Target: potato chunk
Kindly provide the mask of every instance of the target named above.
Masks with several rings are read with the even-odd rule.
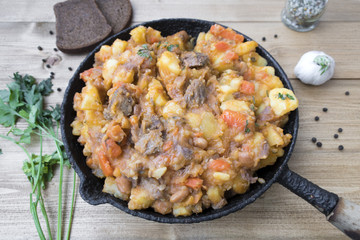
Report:
[[[269,94],[270,101],[270,105],[272,109],[276,115],[281,116],[291,111],[295,110],[298,106],[298,100],[295,95],[290,89],[282,88],[275,88],[270,91]]]
[[[166,79],[170,76],[175,77],[179,75],[181,71],[180,65],[180,61],[177,57],[175,53],[167,51],[165,51],[165,53],[164,51],[158,60],[157,65],[158,69],[159,67],[160,77],[161,75],[162,79]]]
[[[83,88],[82,94],[82,101],[80,106],[80,110],[94,110],[101,111],[104,109],[103,108],[99,93],[96,87],[90,84]]]

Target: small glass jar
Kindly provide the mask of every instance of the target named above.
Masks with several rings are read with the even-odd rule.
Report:
[[[313,30],[317,26],[319,22],[320,17],[322,16],[325,11],[326,3],[327,5],[328,0],[287,0],[285,7],[282,11],[281,15],[282,21],[286,26],[293,30],[300,32],[305,32]]]

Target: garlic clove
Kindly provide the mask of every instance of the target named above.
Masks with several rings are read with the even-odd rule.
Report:
[[[302,56],[297,64],[294,69],[294,72],[297,78],[299,78],[303,83],[307,84],[316,85],[320,85],[326,82],[331,79],[334,73],[335,66],[335,62],[333,58],[325,53],[320,51],[309,51]]]

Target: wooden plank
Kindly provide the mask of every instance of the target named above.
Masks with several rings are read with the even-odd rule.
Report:
[[[269,1],[265,0],[247,1],[243,1],[223,0],[225,1],[211,0],[207,1],[201,0],[195,0],[191,1],[191,7],[189,7],[189,2],[185,0],[131,0],[134,10],[133,21],[140,22],[163,18],[193,18],[204,19],[214,21],[240,21],[244,22],[253,21],[270,21],[275,22],[280,21],[280,15],[281,11],[285,5],[285,0],[275,0]],[[53,11],[53,5],[59,0],[39,0],[35,1],[17,0],[7,4],[2,4],[0,11],[0,22],[55,22],[55,17]],[[329,1],[327,9],[321,21],[360,21],[360,15],[358,14],[360,9],[360,2],[356,0],[347,0],[345,4],[343,1]]]
[[[171,225],[155,223],[130,216],[108,205],[94,206],[88,205],[78,195],[72,234],[73,239],[101,239],[105,238],[134,239],[142,238],[145,231],[147,239],[235,239],[242,238],[265,239],[347,239],[344,235],[327,222],[324,216],[311,206],[276,183],[272,188],[253,204],[238,212],[217,220],[191,225]],[[358,104],[360,100],[360,89],[356,80],[333,80],[321,87],[312,87],[304,85],[297,80],[293,80],[292,83],[300,100],[300,130],[295,150],[289,163],[291,169],[326,189],[360,204],[360,164],[359,160],[360,136],[360,116],[358,110]],[[0,235],[5,239],[14,238],[13,234],[17,232],[16,240],[25,237],[36,238],[36,234],[28,208],[28,197],[29,185],[21,170],[23,156],[17,147],[1,140],[0,145],[4,152],[0,157],[0,207],[3,218],[0,218]],[[47,204],[52,224],[56,223],[57,181],[50,183],[50,187],[46,194]],[[71,172],[65,170],[65,191],[69,191],[66,198],[70,197]],[[314,136],[324,143],[321,149],[317,148],[310,140]],[[334,140],[333,135],[340,126],[344,131],[340,135],[339,139]],[[60,100],[60,96],[52,96],[48,102],[53,103]],[[51,152],[52,148],[51,142],[46,141],[46,150]],[[339,144],[344,144],[345,150],[341,152],[336,149]],[[37,152],[37,144],[31,146],[31,151]],[[312,120],[317,114],[320,118],[319,123]],[[345,90],[350,90],[350,96],[344,95]],[[327,107],[329,112],[322,112],[322,107]],[[0,127],[0,134],[5,134],[5,129]],[[95,219],[97,224],[93,226]]]
[[[294,77],[293,70],[297,62],[303,53],[312,50],[321,50],[332,56],[336,62],[336,66],[334,78],[340,79],[353,78],[359,78],[360,72],[358,65],[360,53],[360,45],[357,43],[360,38],[360,31],[355,31],[352,29],[360,29],[360,22],[339,22],[334,23],[326,22],[321,23],[314,31],[307,33],[300,33],[292,31],[287,28],[281,23],[242,23],[224,22],[223,24],[227,25],[251,37],[268,50],[285,70],[289,77]],[[71,55],[53,51],[55,44],[55,36],[48,34],[49,30],[54,30],[54,23],[0,23],[0,38],[2,42],[0,46],[0,80],[16,71],[25,73],[36,74],[38,77],[43,78],[47,77],[51,71],[56,72],[56,79],[62,82],[55,81],[56,87],[60,86],[64,87],[73,73],[67,70],[70,65],[74,70],[84,58],[86,54],[78,55]],[[59,64],[50,69],[46,68],[42,61],[44,57],[58,55],[63,59]],[[40,46],[45,50],[39,51],[36,46]],[[262,37],[266,37],[266,42],[262,41]],[[274,34],[278,34],[278,38],[274,38]],[[336,37],[333,36],[336,31]]]

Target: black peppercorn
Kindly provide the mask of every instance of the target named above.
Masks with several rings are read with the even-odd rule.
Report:
[[[42,59],[42,61],[44,64],[47,60],[46,59]]]
[[[278,38],[278,35],[276,34],[275,33],[274,38]]]
[[[39,46],[36,48],[40,51],[44,50],[43,49],[41,46]]]
[[[61,92],[62,89],[61,88],[57,88],[57,91],[60,92]]]
[[[334,138],[336,139],[340,136],[338,134],[334,134]]]
[[[345,93],[346,96],[350,95],[350,93],[351,92],[347,91]]]
[[[317,116],[313,119],[316,121],[319,121],[320,118]]]
[[[262,37],[262,41],[266,41],[266,37]]]
[[[312,137],[311,141],[314,143],[316,143],[317,139],[314,137]]]
[[[70,67],[68,67],[68,70],[70,71],[74,70]]]
[[[46,64],[47,69],[48,68],[50,68],[52,67],[48,64]]]
[[[343,132],[343,130],[344,129],[340,128],[338,130],[339,133]]]
[[[323,112],[327,112],[328,110],[329,109],[324,107],[323,110]]]
[[[56,52],[59,50],[56,48],[52,49]]]
[[[55,75],[55,73],[54,72],[50,72],[51,75]]]
[[[342,151],[344,149],[343,145],[339,145],[338,148],[338,150]]]
[[[51,35],[53,35],[54,34],[52,30],[50,30],[49,33]]]
[[[322,148],[322,143],[321,142],[317,142],[316,145],[316,146],[320,148],[321,146]]]

